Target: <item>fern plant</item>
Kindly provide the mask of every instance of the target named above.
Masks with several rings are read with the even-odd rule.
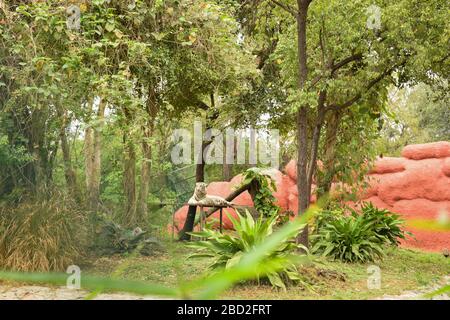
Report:
[[[208,257],[213,258],[213,263],[208,267],[212,270],[219,270],[228,269],[233,267],[240,262],[242,257],[259,245],[274,232],[274,228],[276,224],[278,215],[274,214],[266,218],[261,216],[255,220],[247,210],[244,216],[238,214],[238,219],[229,216],[234,226],[234,232],[226,234],[207,228],[200,232],[191,233],[192,236],[205,239],[205,241],[198,241],[187,245],[200,250],[196,253],[190,257]],[[301,278],[298,271],[296,263],[292,259],[293,255],[301,250],[306,253],[306,248],[296,243],[295,238],[305,224],[299,226],[279,243],[276,249],[266,256],[262,264],[283,266],[281,269],[277,268],[272,268],[278,270],[265,273],[263,272],[258,276],[258,280],[268,280],[272,286],[285,289],[287,285],[300,282]]]

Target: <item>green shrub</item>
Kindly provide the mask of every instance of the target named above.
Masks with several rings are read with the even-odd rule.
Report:
[[[85,219],[83,214],[73,201],[60,194],[55,194],[48,200],[44,199],[38,200],[28,200],[16,206],[0,207],[0,268],[21,271],[39,271],[62,270],[75,263],[75,259],[80,256],[86,236]]]
[[[267,218],[261,216],[255,220],[247,211],[245,217],[238,214],[238,219],[231,218],[235,231],[227,234],[223,234],[217,231],[207,228],[200,232],[191,233],[193,236],[207,239],[204,241],[197,241],[188,245],[201,250],[190,257],[210,257],[214,259],[209,268],[213,270],[229,269],[236,265],[244,255],[260,244],[269,236],[273,233],[277,221],[278,215],[276,214],[271,215]],[[268,280],[272,286],[285,289],[287,285],[298,283],[301,279],[296,264],[290,259],[294,253],[300,252],[300,250],[307,251],[303,246],[296,244],[295,237],[305,225],[300,225],[290,236],[281,241],[273,252],[267,256],[262,264],[270,264],[279,263],[284,266],[277,271],[265,273],[260,275],[259,280]]]
[[[311,252],[343,261],[350,262],[362,262],[371,261],[384,256],[384,246],[389,244],[398,245],[400,238],[405,238],[405,233],[400,229],[403,222],[398,215],[392,213],[386,210],[380,210],[376,208],[371,204],[364,204],[360,214],[352,210],[350,215],[345,215],[342,209],[328,210],[324,210],[316,218],[313,235],[311,237],[312,247]]]
[[[401,219],[399,215],[384,209],[379,209],[373,206],[369,201],[368,203],[364,203],[361,209],[362,214],[365,218],[368,223],[373,223],[372,228],[377,236],[381,236],[387,239],[390,244],[397,246],[399,245],[399,239],[405,239],[405,235],[411,233],[406,233],[402,230],[401,226],[404,224],[404,220]]]
[[[350,216],[341,216],[330,220],[319,229],[315,234],[311,236],[311,242],[314,244],[312,248],[312,253],[318,253],[322,255],[349,262],[360,262],[371,261],[378,257],[383,256],[383,244],[380,240],[374,233],[370,225],[368,225],[362,215],[352,215]]]

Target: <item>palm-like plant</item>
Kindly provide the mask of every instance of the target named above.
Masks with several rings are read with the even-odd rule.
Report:
[[[404,222],[397,214],[374,207],[371,203],[364,203],[361,209],[361,214],[352,210],[350,215],[345,215],[342,209],[328,210],[324,210],[317,216],[314,228],[314,232],[311,238],[313,245],[311,252],[349,262],[362,262],[371,261],[384,256],[384,245],[390,244],[395,246],[399,244],[399,239],[404,239],[407,233],[400,228]]]
[[[278,214],[271,215],[267,219],[261,216],[255,220],[247,211],[244,217],[238,213],[238,219],[229,216],[233,224],[235,231],[226,234],[207,228],[200,232],[191,233],[192,236],[207,239],[204,241],[199,241],[189,244],[189,246],[199,249],[199,252],[190,256],[192,257],[212,257],[213,261],[209,268],[213,270],[229,269],[239,263],[244,255],[252,250],[272,234],[276,225]],[[306,248],[296,243],[295,238],[300,231],[305,225],[298,226],[279,243],[276,249],[266,256],[262,264],[268,267],[266,269],[262,268],[257,280],[266,279],[270,282],[272,286],[285,289],[286,285],[297,283],[301,280],[294,257],[294,253],[302,252],[307,252]]]
[[[385,236],[375,234],[372,228],[372,223],[367,223],[364,216],[354,213],[350,216],[341,216],[335,217],[322,226],[311,238],[314,245],[311,251],[322,255],[348,262],[362,262],[371,261],[384,255],[383,244],[386,240]]]
[[[361,209],[363,215],[366,221],[372,223],[372,227],[376,235],[385,237],[390,244],[397,246],[399,245],[399,239],[405,239],[406,234],[411,235],[411,233],[403,231],[401,227],[404,223],[404,220],[401,219],[399,215],[384,209],[379,209],[374,207],[372,203],[368,202],[369,203],[364,203]]]

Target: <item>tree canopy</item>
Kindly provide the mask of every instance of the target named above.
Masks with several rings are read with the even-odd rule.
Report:
[[[0,9],[0,198],[8,202],[20,202],[25,195],[50,195],[52,190],[60,189],[69,194],[90,212],[109,211],[124,225],[146,224],[152,214],[151,203],[176,202],[175,208],[187,199],[196,182],[230,179],[231,174],[249,168],[249,164],[228,166],[198,164],[185,168],[170,162],[171,132],[181,127],[191,130],[195,119],[202,120],[204,128],[275,128],[280,130],[283,161],[296,157],[297,165],[300,214],[309,206],[313,176],[318,179],[318,193],[326,194],[334,178],[352,184],[356,175],[362,177],[365,164],[379,154],[397,154],[400,147],[408,143],[449,140],[448,118],[449,30],[447,2],[443,0],[357,1],[320,0],[264,0],[250,1],[238,0],[216,1],[212,0],[60,1],[2,1]],[[203,157],[211,142],[204,140],[199,156]],[[319,159],[324,165],[316,168]]]

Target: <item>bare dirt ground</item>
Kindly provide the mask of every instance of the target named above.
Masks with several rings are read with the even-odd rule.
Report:
[[[440,282],[433,285],[421,288],[417,290],[406,291],[399,295],[384,295],[378,299],[385,300],[421,300],[427,298],[423,298],[423,295],[433,292],[441,288],[445,285],[450,285],[450,276],[447,276]],[[450,296],[447,292],[447,294],[438,295],[431,298],[433,300],[450,300]]]
[[[83,300],[89,296],[89,292],[82,290],[76,290],[63,287],[28,286],[16,286],[0,285],[0,300]],[[101,293],[92,298],[94,300],[154,300],[159,298],[154,297],[133,295],[125,293]]]

